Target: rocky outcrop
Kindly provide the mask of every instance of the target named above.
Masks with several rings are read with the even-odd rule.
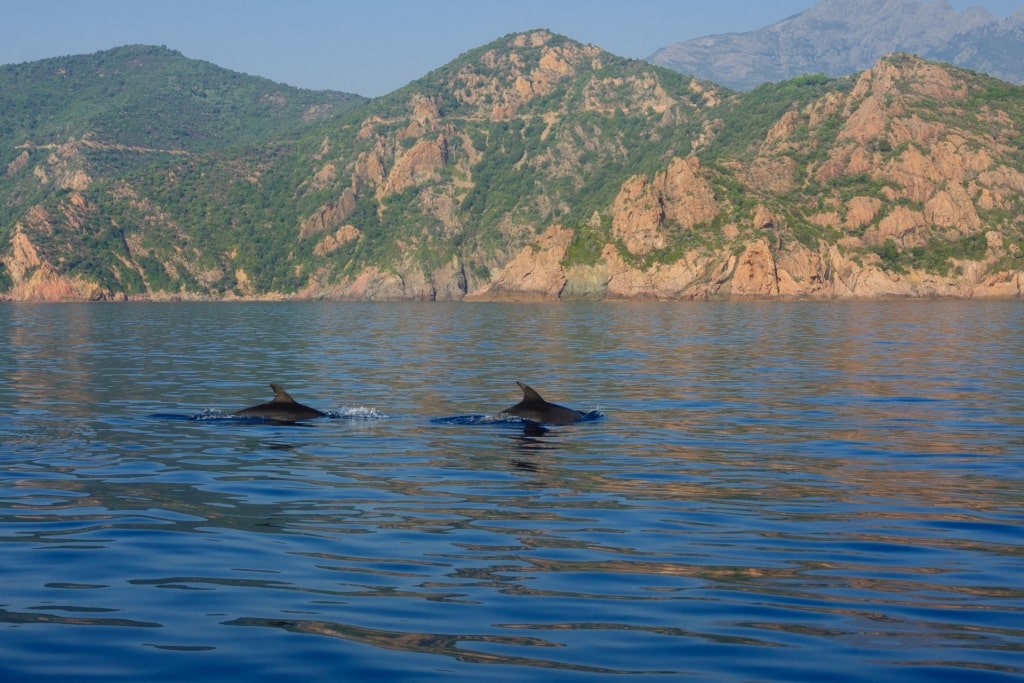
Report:
[[[24,302],[94,301],[113,298],[110,292],[91,282],[78,278],[65,276],[57,273],[53,265],[41,259],[36,249],[19,224],[11,240],[11,248],[8,256],[3,260],[3,264],[15,284],[5,296],[9,301]]]
[[[409,258],[394,270],[387,270],[376,267],[365,268],[355,275],[335,282],[330,282],[322,278],[322,274],[314,275],[309,284],[291,298],[304,299],[323,299],[357,301],[411,300],[415,301],[460,300],[466,297],[468,289],[467,278],[463,264],[457,258],[430,273],[425,272],[420,265]]]
[[[534,243],[526,247],[506,265],[504,269],[484,288],[469,295],[469,299],[507,299],[522,300],[559,298],[567,280],[562,263],[573,237],[573,231],[558,225],[552,225]]]
[[[599,263],[589,266],[565,266],[561,263],[570,235],[560,228],[553,234],[547,233],[537,244],[523,249],[502,271],[491,285],[469,295],[468,300],[645,299],[676,300],[709,299],[852,299],[946,297],[969,298],[1020,298],[1024,277],[1020,272],[1006,271],[972,279],[945,277],[917,269],[900,274],[883,271],[877,261],[865,265],[844,255],[837,246],[818,253],[800,245],[776,254],[767,238],[750,242],[738,257],[730,252],[692,253],[674,263],[638,268],[627,263],[612,245],[607,246]]]
[[[398,193],[422,183],[429,178],[438,170],[444,166],[447,155],[447,141],[442,135],[435,140],[421,140],[396,158],[392,167],[388,173],[383,188],[384,194]]]
[[[338,199],[327,203],[300,225],[299,232],[299,239],[304,240],[310,237],[327,231],[343,222],[345,218],[349,216],[355,207],[356,197],[352,188],[345,188]],[[334,249],[317,246],[324,253],[329,253]]]
[[[36,149],[41,155],[41,161],[32,167],[32,172],[41,185],[50,185],[59,190],[85,191],[93,181],[87,172],[82,148],[86,144],[82,141],[72,139],[61,145],[51,145]],[[17,172],[19,165],[7,168],[9,173]]]
[[[695,158],[686,159],[674,158],[665,171],[657,173],[652,181],[643,176],[635,176],[624,184],[611,209],[613,236],[621,240],[630,253],[641,256],[668,246],[670,240],[667,230],[670,225],[689,229],[713,219],[720,212],[711,187],[701,174],[700,162]]]
[[[542,54],[534,66],[521,59],[517,50],[509,51],[502,49],[489,50],[480,56],[479,63],[491,72],[506,74],[502,79],[496,80],[480,73],[475,67],[456,74],[453,80],[466,85],[453,93],[460,101],[478,108],[480,115],[490,119],[506,119],[516,116],[521,109],[533,100],[552,93],[559,82],[572,76],[580,63],[587,62],[592,65],[602,57],[603,52],[595,46],[562,46],[552,44],[552,34],[546,31],[534,31],[512,37],[512,48],[528,48],[539,49]]]
[[[313,249],[313,253],[318,256],[327,256],[348,243],[356,241],[361,237],[361,233],[358,229],[351,225],[343,225],[334,233],[323,238]]]

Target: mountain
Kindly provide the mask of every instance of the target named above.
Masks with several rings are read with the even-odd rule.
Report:
[[[305,96],[287,116],[247,92],[256,84],[237,74],[240,93],[227,86],[217,97],[257,107],[235,124],[247,132],[232,140],[216,120],[196,128],[191,111],[176,120],[177,102],[192,102],[194,82],[182,77],[174,86],[126,85],[122,95],[133,104],[118,127],[95,111],[106,74],[94,71],[96,56],[71,57],[57,70],[34,63],[17,69],[41,68],[39,76],[12,89],[12,100],[27,103],[16,132],[0,134],[0,295],[11,300],[264,298],[399,299],[570,299],[937,296],[1020,297],[1024,264],[1024,89],[977,73],[899,53],[879,60],[871,69],[850,77],[805,76],[739,93],[541,30],[508,35],[465,54],[394,93],[372,100],[270,88],[279,107]],[[60,118],[27,95],[61,69],[93,71],[65,95]],[[141,133],[151,109],[162,112],[175,138],[149,138]],[[157,49],[151,68],[184,67],[178,54]]]
[[[242,144],[262,142],[303,127],[310,122],[366,100],[352,94],[308,91],[233,72],[202,61],[186,58],[178,52],[162,47],[132,45],[90,55],[63,57],[0,67],[0,140],[27,141],[37,145],[56,144],[83,137],[135,147],[196,152]]]
[[[942,61],[989,74],[1016,84],[1024,84],[1024,8],[1007,19],[999,19],[978,6],[958,13],[946,1],[900,0],[823,0],[808,10],[756,31],[702,37],[664,47],[649,58],[652,63],[710,80],[734,89],[749,90],[765,82],[774,82],[813,72],[840,77],[870,68],[880,57],[896,52],[908,52],[933,61]]]

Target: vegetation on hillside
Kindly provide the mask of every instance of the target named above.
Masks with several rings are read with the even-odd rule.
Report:
[[[82,56],[68,56],[0,67],[0,141],[38,145],[57,144],[87,136],[100,142],[151,149],[169,149],[201,152],[247,144],[258,144],[308,128],[309,123],[365,103],[365,98],[338,92],[304,90],[227,70],[205,62],[186,58],[178,52],[161,47],[135,45]],[[16,154],[7,143],[0,152],[5,165]]]
[[[574,237],[564,259],[566,266],[597,264],[605,245],[614,244],[626,262],[639,269],[676,262],[688,251],[731,249],[764,233],[753,221],[758,210],[772,213],[775,250],[792,243],[814,251],[867,229],[841,227],[851,201],[866,198],[882,203],[875,226],[898,206],[923,214],[923,202],[909,200],[883,170],[917,150],[914,142],[893,143],[892,132],[881,133],[865,150],[876,166],[854,172],[824,172],[835,165],[854,103],[829,109],[820,103],[850,97],[857,79],[808,75],[739,94],[543,32],[512,35],[478,48],[388,96],[369,101],[351,95],[304,91],[220,69],[164,48],[137,46],[0,68],[0,172],[0,265],[15,230],[22,230],[55,272],[94,282],[108,292],[132,296],[161,293],[263,295],[346,281],[372,267],[402,279],[412,263],[427,275],[454,264],[482,282],[553,223],[572,228]],[[1024,96],[1021,89],[975,74],[953,70],[968,92],[955,102],[903,92],[900,106],[908,117],[948,129],[1017,173],[1024,168]],[[633,255],[612,229],[612,208],[626,181],[639,176],[652,182],[676,158],[697,157],[720,209],[715,218],[687,229],[665,218],[666,246]],[[892,239],[864,247],[856,254],[895,274],[917,269],[947,276],[958,259],[982,259],[987,249],[983,234],[925,228],[929,236],[911,245]],[[1023,242],[1021,194],[978,206],[986,223],[1002,229],[1011,245]],[[792,121],[781,147],[768,149],[764,142],[785,117]],[[10,272],[0,266],[0,293],[14,285]],[[50,221],[43,227],[27,218],[34,209]],[[344,225],[355,229],[344,239],[328,242]],[[758,181],[758,166],[777,169]],[[840,223],[819,219],[834,212]]]

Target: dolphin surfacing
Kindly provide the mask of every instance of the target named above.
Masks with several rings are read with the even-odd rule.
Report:
[[[262,418],[277,422],[296,422],[325,416],[325,413],[297,402],[280,386],[272,383],[270,386],[274,392],[274,397],[272,401],[245,408],[232,413],[233,416],[242,417]]]
[[[547,402],[531,387],[521,382],[516,382],[523,392],[523,400],[502,412],[506,414],[516,416],[532,422],[545,424],[560,425],[570,424],[579,420],[583,417],[583,413],[570,408]]]

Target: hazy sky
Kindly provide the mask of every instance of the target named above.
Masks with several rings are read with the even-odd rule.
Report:
[[[222,67],[305,88],[330,89],[372,96],[387,94],[465,52],[511,32],[543,27],[585,43],[592,43],[620,56],[642,58],[669,44],[709,34],[754,30],[810,8],[816,0],[175,0],[166,2],[143,0],[9,0],[0,14],[0,64],[11,64],[57,56],[89,53],[129,44],[163,45]],[[958,11],[977,4],[1003,18],[1024,6],[1020,0],[948,0]]]

